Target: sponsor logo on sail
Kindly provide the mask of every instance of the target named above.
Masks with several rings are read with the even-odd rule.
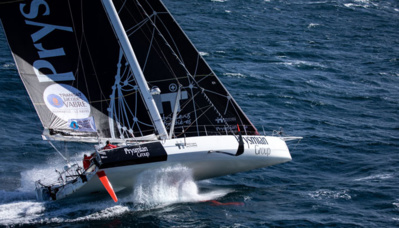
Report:
[[[33,70],[39,82],[62,81],[68,81],[75,80],[75,78],[72,71],[64,72],[58,72],[53,63],[54,59],[59,59],[66,55],[61,43],[57,44],[58,40],[54,40],[51,42],[53,49],[46,49],[49,45],[45,43],[43,38],[47,37],[56,32],[70,33],[74,32],[71,26],[67,26],[43,23],[43,20],[50,19],[50,12],[51,14],[50,5],[44,0],[34,0],[29,3],[21,3],[19,8],[22,16],[26,19],[25,24],[36,30],[31,35],[34,47],[37,51],[39,58],[32,63]]]
[[[90,106],[88,101],[84,94],[77,89],[71,86],[63,84],[54,84],[47,87],[44,91],[43,95],[43,99],[48,109],[55,115],[63,120],[68,121],[75,120],[78,125],[79,125],[79,121],[76,121],[78,119],[84,119],[90,117]]]
[[[95,122],[93,116],[90,117],[81,119],[71,119],[68,121],[70,128],[71,128],[78,131],[85,132],[96,132],[96,127]]]
[[[75,121],[73,121],[70,123],[70,127],[75,130],[79,129],[78,123]]]
[[[47,96],[47,100],[50,105],[56,108],[60,108],[64,106],[64,102],[63,102],[62,98],[55,94],[50,94]]]

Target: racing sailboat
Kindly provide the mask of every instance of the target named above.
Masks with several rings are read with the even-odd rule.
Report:
[[[118,192],[131,187],[139,174],[147,170],[180,165],[188,168],[192,171],[194,179],[199,180],[246,171],[290,161],[291,157],[285,141],[295,139],[299,137],[280,137],[260,135],[257,130],[199,53],[160,0],[98,0],[94,1],[72,0],[12,0],[0,4],[1,21],[20,76],[44,128],[42,136],[44,140],[95,143],[95,150],[83,158],[83,164],[68,164],[55,183],[46,184],[36,181],[36,193],[38,200],[57,200],[69,197],[89,195],[101,191],[107,191],[116,203]],[[108,140],[117,144],[117,148],[103,149],[104,142]]]

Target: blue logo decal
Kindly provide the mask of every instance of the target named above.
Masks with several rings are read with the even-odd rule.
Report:
[[[57,95],[53,94],[51,94],[47,96],[47,100],[53,107],[60,108],[65,105],[64,104],[62,98]]]
[[[71,128],[75,130],[79,129],[78,123],[76,121],[72,121],[70,125]]]

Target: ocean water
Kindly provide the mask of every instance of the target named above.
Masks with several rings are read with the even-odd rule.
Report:
[[[188,170],[183,167],[157,171],[142,179],[137,191],[123,197],[117,205],[107,196],[83,202],[76,201],[43,203],[36,201],[33,191],[34,181],[62,167],[62,160],[48,143],[41,141],[42,127],[18,75],[3,33],[0,33],[0,140],[2,149],[0,163],[0,226],[89,227],[133,227],[137,226],[156,227],[399,227],[399,2],[395,0],[294,0],[164,0],[166,5],[231,93],[259,130],[269,134],[282,128],[287,135],[304,136],[303,140],[289,143],[293,161],[276,166],[199,182],[193,181]],[[72,158],[80,158],[87,147],[78,144],[67,147]],[[179,179],[178,185],[170,186],[163,180],[163,172]],[[160,180],[149,184],[148,179]]]

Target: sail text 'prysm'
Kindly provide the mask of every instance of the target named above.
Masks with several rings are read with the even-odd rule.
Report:
[[[33,0],[30,5],[28,12],[26,12],[27,8],[27,4],[23,3],[20,4],[20,11],[23,16],[27,19],[32,19],[24,22],[28,25],[39,27],[39,30],[31,34],[32,41],[38,53],[40,59],[33,62],[33,69],[39,81],[39,82],[60,81],[71,81],[76,80],[72,72],[58,73],[54,67],[49,60],[43,60],[43,58],[51,58],[58,57],[66,55],[63,47],[58,48],[49,50],[44,48],[42,43],[36,43],[46,36],[55,30],[59,30],[69,32],[73,32],[72,27],[62,26],[43,23],[33,21],[31,20],[41,16],[50,16],[50,8],[46,1],[42,0]],[[45,11],[39,16],[39,10],[40,6],[44,7]],[[51,71],[51,74],[43,74],[40,70],[46,70],[47,72]]]

